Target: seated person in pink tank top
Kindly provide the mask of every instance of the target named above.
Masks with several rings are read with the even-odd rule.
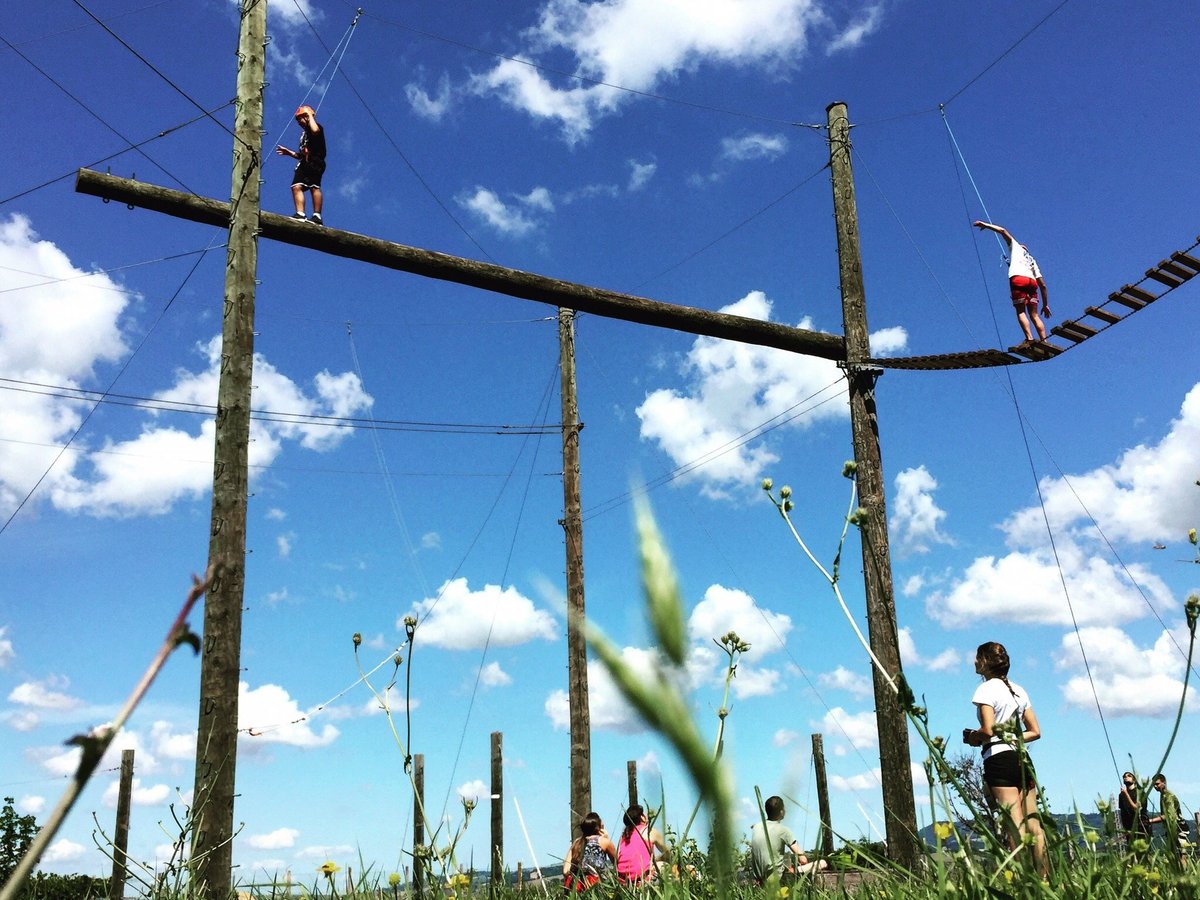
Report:
[[[666,859],[668,852],[663,836],[655,829],[651,828],[642,806],[634,804],[624,814],[624,830],[617,844],[617,876],[623,884],[634,884],[649,880],[655,877],[656,849],[660,858]]]

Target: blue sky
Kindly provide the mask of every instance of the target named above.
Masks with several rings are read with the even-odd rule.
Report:
[[[298,142],[292,109],[318,101],[329,144],[325,220],[331,226],[658,299],[840,333],[840,298],[823,125],[830,101],[850,104],[869,322],[878,354],[919,355],[1017,343],[998,246],[968,226],[986,211],[957,174],[940,103],[990,215],[1030,246],[1049,282],[1053,323],[1076,316],[1196,237],[1198,116],[1183,90],[1193,72],[1198,25],[1167,2],[1010,6],[753,0],[377,4],[365,9],[330,86],[331,58],[355,11],[332,0],[275,0],[271,7],[264,145]],[[243,880],[286,869],[307,880],[324,860],[397,869],[412,826],[402,753],[355,665],[350,635],[362,632],[364,667],[387,661],[403,640],[403,616],[421,617],[412,669],[412,751],[425,754],[428,806],[459,821],[457,795],[486,792],[490,732],[505,732],[505,788],[530,827],[531,851],[507,806],[506,858],[555,866],[569,827],[556,325],[550,308],[266,243],[260,249],[254,408],[295,416],[255,423],[251,473],[236,856]],[[67,0],[0,11],[7,148],[0,186],[0,509],[10,523],[0,536],[0,790],[43,817],[75,764],[62,741],[111,719],[155,651],[207,550],[213,425],[191,405],[215,402],[224,252],[219,231],[75,194],[68,174],[82,165],[226,199],[232,140],[197,105],[232,123],[236,6],[99,0],[85,5],[165,79]],[[1195,364],[1199,313],[1192,283],[1056,360],[1006,371],[886,372],[877,393],[903,650],[911,683],[927,701],[933,731],[953,736],[971,721],[972,649],[984,639],[1005,642],[1044,725],[1034,759],[1057,809],[1110,794],[1131,757],[1146,774],[1159,760],[1183,686],[1184,598],[1200,584],[1185,533],[1200,522],[1200,385]],[[798,527],[828,564],[848,501],[841,465],[851,454],[844,381],[831,363],[585,316],[577,327],[588,614],[637,662],[654,654],[642,613],[628,490],[643,482],[679,568],[695,647],[689,667],[697,716],[711,734],[721,691],[715,638],[733,628],[753,645],[736,679],[727,742],[744,824],[756,787],[793,798],[789,821],[811,843],[816,833],[809,734],[825,734],[835,827],[852,838],[879,827],[878,757],[867,665],[848,625],[757,486],[764,475],[795,488]],[[116,743],[138,751],[131,855],[153,864],[165,854],[167,805],[190,797],[199,662],[178,654]],[[626,760],[641,761],[644,788],[679,826],[695,799],[675,760],[596,675],[592,683],[594,805],[611,827],[620,819]],[[113,752],[43,865],[50,871],[104,872],[90,814],[112,821],[118,753]],[[290,213],[290,161],[265,155],[263,208]],[[1200,787],[1178,748],[1167,773],[1187,809],[1200,803]],[[460,860],[487,860],[486,815],[471,824]],[[850,546],[843,590],[861,616],[856,543]],[[1177,748],[1196,741],[1195,705],[1189,698]],[[96,408],[74,391],[111,391]]]

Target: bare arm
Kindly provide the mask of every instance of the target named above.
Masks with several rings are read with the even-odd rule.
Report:
[[[799,846],[797,842],[794,841],[789,848],[795,856],[798,865],[806,865],[809,863],[809,859]]]
[[[279,155],[284,156],[288,156],[299,159],[299,153],[281,145],[276,145],[275,152]]]
[[[1039,276],[1037,280],[1040,290],[1042,298],[1042,316],[1049,318],[1052,315],[1048,304],[1048,296],[1047,287],[1044,278]]]
[[[1037,740],[1041,737],[1040,727],[1035,713],[1031,707],[1025,710],[1023,718],[1023,724],[1025,729],[1022,733],[1022,741],[1025,743],[1030,743]]]
[[[1013,237],[1004,227],[978,220],[973,223],[974,227],[980,228],[982,230],[989,230],[997,233],[1011,246],[1013,242]]]

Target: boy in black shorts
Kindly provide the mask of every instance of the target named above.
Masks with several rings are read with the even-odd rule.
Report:
[[[310,221],[317,225],[323,225],[322,215],[323,199],[321,188],[321,179],[326,166],[326,149],[325,132],[317,123],[315,111],[310,106],[302,106],[295,112],[295,118],[303,131],[298,151],[279,145],[275,148],[277,154],[289,156],[299,160],[293,175],[292,191],[295,207],[294,219],[305,220],[305,205],[304,194],[307,190],[312,196],[313,212]]]

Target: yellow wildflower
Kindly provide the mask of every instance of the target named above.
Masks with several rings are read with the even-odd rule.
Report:
[[[341,867],[331,861],[327,861],[317,868],[317,871],[324,874],[328,877],[332,877],[333,874],[340,870]]]
[[[951,824],[947,822],[938,822],[934,824],[934,833],[939,841],[944,841],[949,838],[953,831]]]

